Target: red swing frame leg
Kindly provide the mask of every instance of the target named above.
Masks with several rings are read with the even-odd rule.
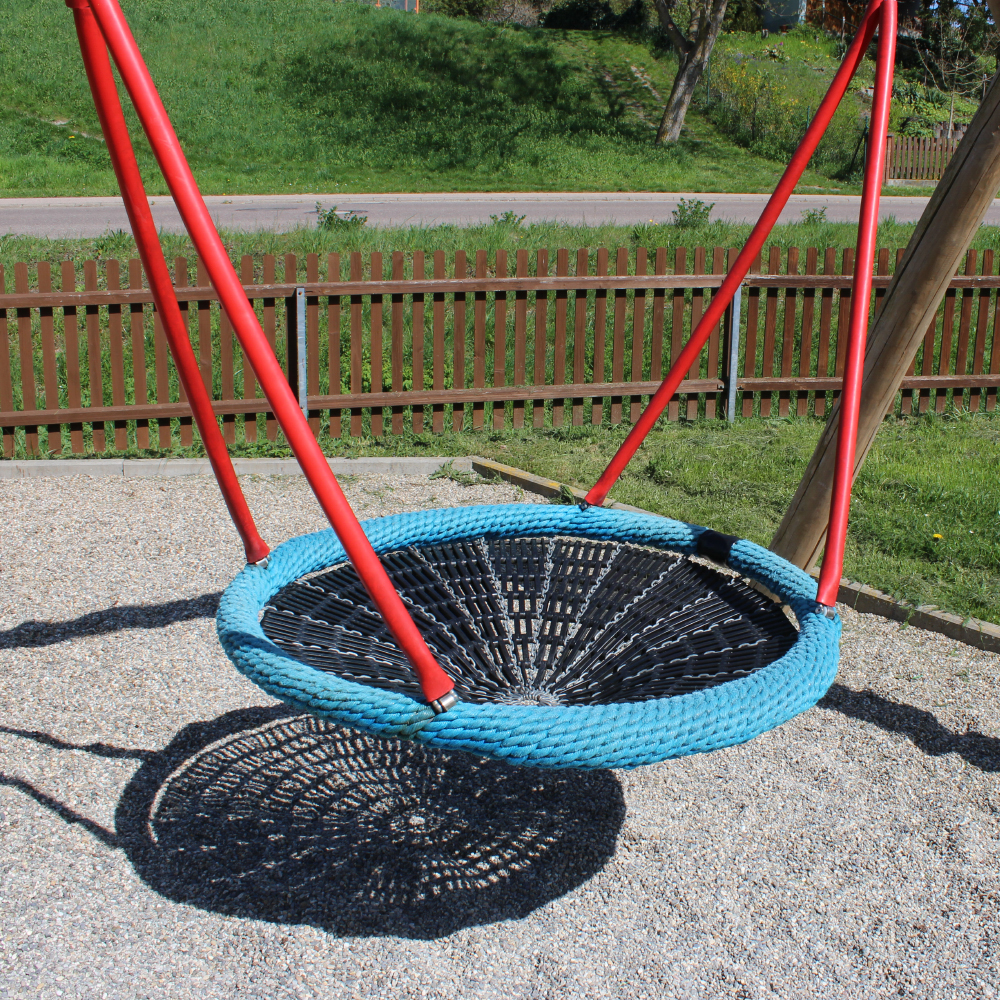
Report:
[[[836,601],[842,574],[852,487],[854,477],[859,413],[872,286],[872,270],[876,247],[880,196],[884,170],[897,29],[897,9],[895,0],[884,0],[882,7],[869,139],[860,214],[848,340],[840,405],[836,460],[827,535],[817,594],[817,603],[832,608]]]
[[[255,564],[267,557],[270,550],[259,534],[237,478],[184,324],[148,203],[116,87],[104,39],[86,0],[65,0],[72,10],[84,65],[99,119],[139,253],[180,379],[189,400],[200,435],[230,514],[243,542],[247,561]]]
[[[317,499],[343,545],[347,555],[419,679],[425,697],[437,711],[446,710],[455,700],[452,681],[437,663],[373,549],[330,468],[267,341],[208,212],[172,126],[117,0],[89,0],[89,5],[133,103],[186,228],[206,268],[238,336],[245,355],[264,390],[267,399]]]
[[[698,357],[713,328],[720,320],[779,217],[822,137],[868,48],[881,19],[883,9],[891,6],[893,53],[895,41],[896,0],[871,0],[864,14],[857,33],[816,114],[737,259],[675,363],[601,476],[584,498],[588,504],[600,506],[648,434]],[[880,50],[882,46],[884,32],[880,36]]]

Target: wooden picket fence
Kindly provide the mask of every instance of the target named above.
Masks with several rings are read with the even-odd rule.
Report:
[[[322,278],[318,255],[284,257],[282,282],[275,256],[239,261],[242,282],[269,339],[307,411],[313,432],[350,436],[592,424],[633,422],[705,310],[736,250],[701,248],[556,251],[553,270],[547,251],[465,255],[461,250],[449,262],[443,253],[329,254]],[[14,264],[11,289],[0,267],[0,423],[4,455],[168,449],[192,444],[195,429],[138,261],[63,261],[56,290],[50,264]],[[738,324],[731,307],[668,407],[668,419],[823,414],[839,389],[852,283],[852,250],[772,249],[747,278],[739,297]],[[958,408],[995,410],[1000,371],[994,251],[970,252],[900,389],[897,413]],[[277,439],[278,429],[200,262],[193,268],[181,257],[175,263],[175,288],[227,442]],[[877,309],[901,252],[882,248],[879,254],[872,308]]]
[[[891,135],[887,136],[887,145],[885,165],[885,183],[890,186],[893,181],[918,182],[922,181],[935,182],[941,178],[960,141],[960,137],[936,137],[924,138]]]

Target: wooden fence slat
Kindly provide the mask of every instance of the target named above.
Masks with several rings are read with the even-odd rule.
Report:
[[[958,339],[956,355],[955,374],[962,375],[967,373],[973,301],[976,293],[974,289],[963,289],[961,302]],[[978,259],[977,250],[969,248],[966,255],[965,272],[967,276],[976,274]],[[953,391],[953,405],[958,412],[964,409],[964,392],[957,389]]]
[[[684,315],[687,305],[683,288],[675,288],[671,297],[670,352],[670,368],[673,368],[675,362],[684,348]],[[683,247],[674,247],[674,275],[687,275],[687,249]],[[676,420],[680,414],[681,397],[679,393],[675,393],[667,406],[667,420]]]
[[[663,377],[663,359],[665,308],[665,289],[656,287],[653,291],[651,344],[651,367],[650,372],[651,380],[655,381]],[[655,250],[654,263],[654,275],[658,276],[666,274],[667,261],[666,248],[660,247]]]
[[[527,290],[515,292],[514,329],[514,385],[519,386],[525,385],[527,376],[527,345],[526,341],[527,319]],[[524,427],[525,404],[523,400],[515,400],[512,405],[512,425],[516,430]],[[528,251],[522,248],[517,250],[515,262],[516,276],[521,277],[528,277]]]
[[[220,304],[219,315],[219,354],[221,399],[226,400],[235,399],[235,375],[233,349],[233,330],[226,310]],[[224,439],[228,445],[235,443],[236,435],[235,415],[227,414],[223,416],[222,427]]]
[[[432,355],[433,389],[444,390],[445,346],[445,292],[435,292],[433,296],[432,337]],[[441,434],[444,429],[444,404],[438,403],[432,405],[432,432]],[[434,278],[441,279],[446,278],[446,271],[444,251],[438,250],[433,255]]]
[[[257,398],[257,386],[255,374],[245,354],[241,348],[243,389],[243,399],[248,400]],[[241,259],[241,280],[244,285],[252,285],[254,281],[254,263],[251,255],[243,255]],[[244,437],[247,442],[256,442],[258,433],[256,413],[251,413],[244,416]]]
[[[145,310],[142,303],[131,303],[130,308],[130,337],[132,360],[133,400],[135,404],[142,405],[147,403],[147,382],[145,340]],[[149,419],[137,419],[136,424],[136,447],[141,450],[149,449]],[[143,279],[141,261],[133,257],[129,262],[128,268],[130,289],[142,288]]]
[[[392,391],[403,392],[404,340],[403,293],[391,294],[390,316],[391,355],[390,359],[391,377]],[[391,272],[393,280],[403,280],[405,263],[404,254],[400,251],[393,251],[391,259]],[[404,406],[394,406],[391,411],[391,432],[396,435],[404,433]]]
[[[108,310],[109,356],[112,384],[112,403],[116,406],[125,406],[124,351],[122,323],[123,319],[121,304],[110,304]],[[106,286],[109,291],[120,289],[120,263],[116,260],[106,261]],[[124,452],[127,448],[127,420],[115,420],[114,425],[115,449]]]
[[[319,316],[319,296],[308,296],[306,300],[306,336],[307,358],[307,396],[319,395],[320,377]],[[317,253],[308,253],[306,259],[307,282],[319,282],[319,258]],[[321,414],[310,412],[309,424],[314,436],[318,438],[321,430]]]
[[[819,378],[829,375],[830,342],[834,288],[830,286],[822,289],[820,304],[820,320],[817,350],[817,362],[816,373]],[[832,275],[836,273],[836,249],[828,246],[824,252],[823,274]],[[814,395],[813,413],[819,417],[824,416],[826,411],[826,393],[817,391]]]
[[[792,373],[795,345],[795,331],[798,294],[796,289],[787,288],[784,295],[781,358],[781,377],[789,377]],[[786,256],[786,273],[790,275],[799,273],[799,247],[789,247]],[[789,416],[791,392],[786,390],[779,392],[779,416],[784,417]]]
[[[265,297],[262,302],[263,316],[263,329],[272,351],[276,353],[277,342],[276,331],[276,299],[272,297]],[[271,284],[275,283],[276,261],[275,255],[265,254],[263,258],[262,267],[263,271],[262,280],[264,284]],[[270,441],[275,441],[278,433],[278,424],[272,412],[267,410],[265,424],[266,437]]]
[[[705,286],[692,288],[691,299],[690,330],[687,337],[692,336],[700,321],[704,310],[705,296]],[[706,273],[706,252],[704,247],[695,247],[694,252],[692,275],[702,275]],[[699,407],[699,397],[695,394],[688,394],[686,398],[686,419],[691,420],[697,419]],[[694,361],[686,377],[690,380],[700,378],[703,351]]]
[[[714,325],[710,334],[707,349],[707,363],[706,377],[710,379],[719,377],[719,361],[721,320]],[[725,274],[725,249],[721,247],[714,247],[712,259],[712,274]],[[716,419],[719,394],[706,393],[705,413],[706,419]],[[712,290],[711,299],[717,294],[717,290]]]
[[[803,291],[802,301],[801,330],[799,348],[799,375],[806,378],[811,374],[812,356],[812,340],[815,304],[815,288],[808,288]],[[818,250],[810,246],[806,251],[806,275],[817,275],[818,261]],[[799,391],[796,395],[796,416],[805,416],[808,411],[808,391]]]
[[[457,292],[454,297],[453,332],[453,386],[457,389],[464,389],[466,385],[466,338],[467,334],[466,297],[465,292]],[[452,430],[457,433],[463,429],[465,416],[465,405],[460,403],[454,403],[452,411]],[[468,271],[466,251],[458,250],[455,257],[455,278],[466,278]]]
[[[555,298],[555,318],[553,360],[553,385],[562,385],[566,383],[565,374],[567,336],[568,290],[558,289]],[[558,427],[563,424],[565,399],[555,398],[552,404],[552,427]],[[569,272],[568,263],[568,250],[560,247],[557,251],[556,270],[557,277],[567,276]]]
[[[942,328],[938,358],[938,374],[945,375],[951,372],[952,351],[954,331],[955,308],[957,293],[955,288],[949,288],[946,292],[943,311]],[[946,405],[948,390],[943,388],[938,390],[935,395],[935,411],[939,413],[944,411]]]
[[[76,307],[68,306],[63,308],[64,318],[64,341],[68,406],[79,408],[82,403],[81,370],[80,361],[80,337]],[[76,278],[74,262],[66,260],[61,263],[61,284],[63,292],[76,292]],[[81,454],[84,450],[82,422],[71,422],[70,427],[70,435],[71,449],[74,454]]]
[[[39,309],[40,319],[40,330],[43,358],[43,380],[46,408],[54,409],[59,407],[59,386],[56,345],[55,341],[53,307],[43,307]],[[52,291],[51,266],[47,261],[40,261],[37,266],[38,293],[45,293]],[[62,439],[60,424],[48,424],[47,429],[47,446],[50,453],[61,453],[64,443]]]
[[[214,397],[213,386],[213,372],[212,357],[213,353],[211,300],[198,300],[196,304],[198,333],[199,355],[199,362],[203,382],[210,399]],[[203,260],[199,257],[196,271],[198,286],[207,287],[212,283]]]
[[[620,382],[624,380],[624,335],[627,301],[627,292],[624,288],[615,290],[612,349],[612,382]],[[618,248],[616,256],[616,274],[620,276],[628,273],[628,251],[624,248]],[[622,396],[614,396],[611,400],[611,424],[616,425],[622,423]]]
[[[574,295],[574,332],[573,355],[573,383],[580,384],[586,382],[586,350],[588,293],[586,289],[578,289]],[[587,276],[589,269],[589,248],[579,248],[577,252],[576,276]],[[584,401],[582,397],[572,398],[572,425],[582,427]]]
[[[645,353],[645,335],[646,291],[640,287],[634,291],[633,304],[631,356],[631,380],[637,382],[642,381]],[[647,272],[647,249],[639,246],[636,250],[635,275],[644,276]],[[635,423],[639,416],[642,406],[641,396],[629,396],[630,401],[629,418],[631,423]]]
[[[422,390],[425,385],[425,353],[424,349],[425,329],[425,297],[423,293],[415,293],[412,298],[412,382],[414,390]],[[425,276],[425,255],[423,251],[414,251],[413,256],[413,278],[421,281]],[[414,433],[419,434],[423,432],[424,424],[424,406],[415,404],[412,409],[412,428]]]
[[[493,377],[493,384],[495,388],[503,387],[506,383],[507,293],[497,291],[494,298]],[[497,401],[492,406],[492,422],[494,430],[502,430],[505,423],[505,402]],[[495,255],[495,273],[498,278],[507,277],[507,251],[499,248]]]
[[[760,304],[760,287],[748,285],[747,292],[746,323],[744,336],[743,361],[743,377],[754,377],[757,373],[757,351]],[[754,395],[744,391],[742,395],[742,416],[751,417],[754,411]],[[749,275],[759,274],[763,263],[759,252],[751,263]]]
[[[477,291],[474,295],[473,344],[473,388],[485,387],[486,341],[486,291]],[[487,251],[483,250],[476,250],[476,278],[486,278],[488,269]],[[475,402],[473,406],[473,430],[483,429],[485,409],[483,402]]]
[[[1000,291],[994,296],[993,307],[993,328],[991,341],[989,374],[994,375],[1000,374]],[[996,410],[997,390],[994,386],[987,389],[985,411],[992,412]]]
[[[16,312],[17,320],[20,371],[21,375],[22,409],[38,409],[35,387],[33,345],[31,330],[31,308],[18,308]],[[15,264],[15,291],[24,294],[30,290],[27,263],[19,262]],[[33,456],[39,454],[38,426],[31,425],[25,427],[25,453]]]
[[[595,294],[594,323],[594,348],[592,381],[596,383],[603,382],[605,377],[606,353],[607,289],[596,289]],[[591,401],[591,425],[599,425],[603,422],[604,404],[604,397],[593,397]],[[608,248],[600,247],[597,252],[596,274],[602,277],[608,275]]]
[[[535,293],[534,356],[533,386],[543,386],[546,382],[546,372],[548,343],[547,328],[548,291],[540,290]],[[536,277],[547,276],[549,272],[548,251],[540,248],[536,253]],[[537,401],[532,403],[532,423],[535,428],[544,427],[545,409],[544,401]]]
[[[103,382],[102,345],[98,306],[87,306],[86,311],[86,321],[88,352],[88,386],[90,407],[104,405]],[[92,441],[94,452],[104,452],[106,444],[104,424],[101,420],[92,424]],[[84,264],[85,289],[90,290],[97,290],[97,260],[86,260]]]
[[[777,318],[778,288],[769,288],[766,295],[762,370],[762,376],[767,377],[773,374],[774,366]],[[781,252],[779,247],[771,246],[769,254],[768,273],[778,273],[781,268]],[[760,413],[762,417],[770,416],[773,396],[772,392],[762,392],[760,398]]]
[[[329,295],[327,303],[328,367],[328,383],[330,396],[339,396],[342,392],[341,312],[342,308],[342,299],[340,295]],[[329,433],[332,438],[339,439],[343,433],[341,408],[335,406],[330,408],[329,417]],[[339,281],[341,274],[340,252],[332,252],[327,255],[327,273],[328,281]]]
[[[384,388],[383,323],[383,296],[374,294],[370,298],[370,392],[382,392]],[[376,437],[381,437],[384,432],[382,407],[374,406],[370,410],[370,424],[371,434]],[[372,252],[370,256],[370,274],[372,282],[378,282],[382,280],[383,261],[381,252]]]
[[[732,358],[732,346],[731,342],[733,321],[733,306],[732,301],[723,314],[723,330],[721,364],[726,381],[736,380],[738,385],[739,367],[739,358]],[[726,269],[727,273],[732,270],[738,257],[739,251],[735,248],[730,248],[727,253]],[[722,418],[728,418],[728,384],[726,396],[720,397],[720,409],[718,415]],[[738,288],[736,294],[742,296],[742,289]]]
[[[983,370],[991,293],[990,289],[984,288],[979,290],[977,311],[976,334],[973,355],[972,374],[981,374]],[[994,253],[992,249],[984,249],[981,274],[986,277],[993,273],[994,259]],[[981,388],[975,387],[970,389],[970,412],[979,412],[981,399]]]
[[[10,361],[8,318],[6,308],[0,308],[0,410],[9,412],[14,410],[12,373]],[[10,427],[0,427],[0,434],[3,440],[3,455],[7,458],[12,458],[14,453],[14,429]],[[0,262],[0,295],[6,291],[4,266]]]
[[[904,387],[901,391],[900,398],[900,411],[901,415],[909,415],[912,411],[913,389]],[[905,248],[897,248],[896,252],[895,267],[898,271],[902,259],[905,253]],[[911,360],[907,370],[907,376],[913,376],[915,372],[915,365],[916,359],[914,356]]]
[[[189,275],[187,258],[176,256],[174,280],[175,288],[185,288],[189,286]],[[179,420],[179,426],[180,442],[182,447],[192,446],[193,441],[193,428],[192,417],[182,416]],[[191,323],[190,316],[190,301],[180,301],[179,306],[182,318],[190,340],[194,342],[190,330]],[[178,400],[186,403],[188,398],[182,383],[178,377]],[[172,366],[176,373],[176,362]]]
[[[838,304],[838,317],[837,336],[835,352],[835,374],[836,378],[842,378],[843,374],[850,321],[851,296],[851,288],[843,288],[840,293]],[[854,248],[845,248],[842,255],[841,273],[845,275],[853,273],[854,258]],[[834,391],[832,398],[833,402],[839,398],[839,391]]]
[[[362,342],[363,296],[359,294],[350,296],[350,353],[349,357],[350,391],[354,396],[363,392],[363,346]],[[362,433],[363,408],[353,407],[350,416],[350,436],[360,437]],[[350,256],[350,280],[355,281],[363,280],[361,252],[353,251]]]

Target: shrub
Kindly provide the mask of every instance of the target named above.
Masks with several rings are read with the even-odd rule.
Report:
[[[680,199],[677,207],[673,212],[673,223],[677,228],[688,229],[699,228],[706,225],[710,219],[710,214],[715,203],[706,203],[698,199]]]

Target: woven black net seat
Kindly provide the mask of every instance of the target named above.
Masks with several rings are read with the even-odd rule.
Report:
[[[565,706],[639,702],[709,688],[752,673],[782,657],[795,642],[798,633],[781,609],[738,578],[677,554],[621,542],[572,537],[518,537],[493,539],[474,538],[392,551],[380,557],[432,651],[453,680],[461,701]],[[403,652],[398,648],[350,563],[344,562],[322,573],[293,582],[269,600],[260,623],[264,634],[291,656],[315,668],[365,685],[398,690],[418,699],[421,692]]]

